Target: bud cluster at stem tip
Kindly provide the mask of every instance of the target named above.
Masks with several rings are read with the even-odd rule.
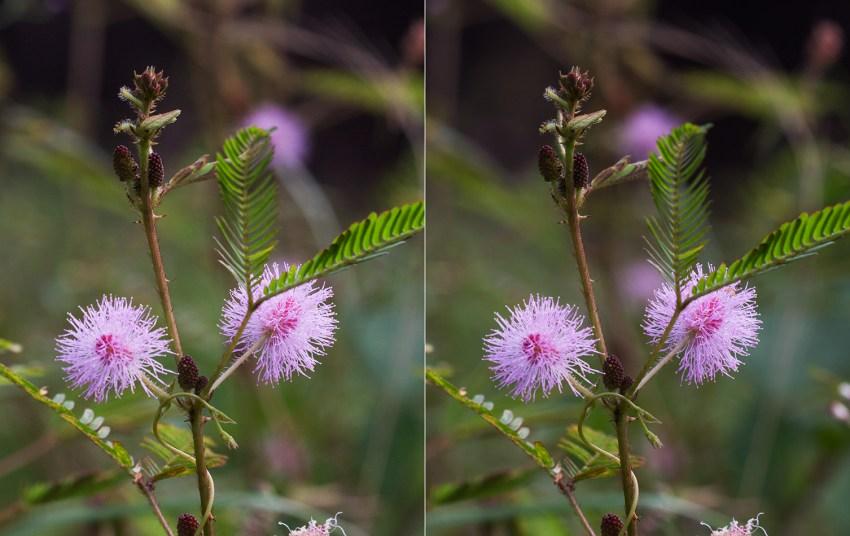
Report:
[[[623,523],[617,515],[612,513],[607,513],[602,517],[600,529],[601,536],[619,536],[619,535],[623,528]]]
[[[590,76],[588,71],[582,71],[579,67],[574,66],[566,73],[559,73],[559,95],[565,100],[571,103],[579,103],[587,100],[590,96],[594,83],[594,79]]]

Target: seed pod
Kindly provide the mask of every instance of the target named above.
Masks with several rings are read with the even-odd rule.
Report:
[[[189,513],[183,513],[178,518],[177,526],[178,536],[193,536],[199,527],[199,523],[193,515]]]
[[[184,355],[179,361],[177,366],[178,374],[178,382],[181,388],[187,391],[194,389],[198,382],[198,369],[192,357],[188,355]]]
[[[563,171],[563,164],[555,151],[550,145],[544,145],[539,149],[538,160],[539,170],[541,175],[545,181],[550,182],[559,180]]]
[[[123,145],[120,145],[115,148],[113,156],[113,166],[116,174],[120,181],[125,182],[129,182],[134,181],[137,177],[139,167],[136,161],[127,147]]]
[[[605,360],[603,364],[603,382],[606,388],[610,390],[618,389],[622,385],[624,374],[624,369],[622,363],[619,358],[614,355],[609,355]]]
[[[623,523],[617,515],[612,513],[607,513],[602,517],[600,531],[602,536],[618,536],[623,527]]]
[[[148,175],[149,179],[149,188],[156,188],[162,186],[164,178],[164,166],[160,155],[155,152],[151,152],[149,159]]]
[[[589,187],[589,168],[587,160],[583,153],[575,152],[573,160],[573,180],[575,188],[578,189]]]

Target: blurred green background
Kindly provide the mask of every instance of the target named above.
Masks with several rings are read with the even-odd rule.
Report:
[[[537,134],[538,125],[554,113],[542,97],[544,87],[556,83],[558,70],[578,64],[596,76],[596,90],[584,110],[608,109],[604,123],[592,129],[583,148],[593,175],[629,152],[635,160],[644,159],[655,138],[682,121],[711,123],[707,167],[712,179],[712,233],[702,262],[734,261],[782,222],[806,211],[850,198],[850,81],[844,38],[850,27],[850,9],[846,3],[816,1],[804,3],[609,0],[527,1],[428,2],[427,177],[430,218],[427,240],[427,336],[429,365],[452,370],[451,381],[494,402],[497,416],[506,408],[527,419],[532,436],[554,452],[567,424],[576,422],[581,404],[571,396],[554,396],[526,406],[496,391],[482,358],[482,337],[495,326],[494,312],[519,303],[532,292],[551,295],[584,309],[567,235],[535,165],[538,147],[552,141]],[[640,399],[664,424],[655,428],[666,447],[653,451],[636,431],[632,440],[648,462],[640,471],[642,534],[708,534],[700,520],[718,526],[764,513],[761,522],[771,536],[848,534],[850,514],[845,505],[850,488],[850,427],[829,415],[838,380],[850,378],[850,242],[840,242],[811,258],[755,279],[764,326],[760,342],[734,380],[725,378],[698,388],[683,385],[669,367]],[[427,449],[428,533],[435,535],[562,535],[582,533],[567,503],[544,474],[537,472],[525,486],[480,498],[447,502],[439,499],[443,485],[530,467],[532,462],[471,412],[430,386],[427,395]],[[645,261],[643,219],[654,211],[646,183],[633,183],[595,193],[585,207],[584,235],[609,345],[633,374],[647,354],[640,326],[644,303],[659,280]],[[576,492],[595,526],[605,511],[622,512],[622,496],[616,479],[580,483]],[[610,432],[611,425],[599,411],[589,424]]]
[[[65,313],[96,301],[104,292],[130,297],[160,313],[144,237],[110,165],[114,145],[128,142],[112,134],[112,125],[130,112],[116,97],[118,88],[149,64],[165,70],[171,81],[162,110],[182,108],[180,120],[166,130],[158,147],[169,175],[204,153],[213,154],[227,135],[246,122],[278,127],[276,168],[281,194],[280,246],[272,258],[294,262],[308,258],[353,220],[397,204],[422,198],[423,17],[422,2],[239,0],[202,1],[12,0],[0,3],[0,327],[0,337],[22,344],[23,352],[0,355],[5,364],[25,368],[34,383],[54,393],[66,391],[53,356],[53,340],[65,327]],[[340,522],[350,536],[422,534],[423,426],[421,367],[423,240],[417,237],[388,256],[331,277],[340,324],[337,342],[310,379],[300,378],[277,387],[259,386],[247,366],[216,395],[216,404],[240,423],[230,427],[241,447],[228,453],[227,465],[214,470],[219,534],[283,534],[278,520],[297,527],[312,516],[322,521],[341,510]],[[32,507],[24,499],[37,483],[112,470],[111,461],[66,425],[12,386],[0,385],[5,424],[0,428],[0,533],[7,535],[123,535],[162,534],[142,495],[124,478],[101,492]],[[160,238],[184,345],[205,372],[214,367],[223,346],[215,324],[232,279],[218,264],[213,250],[214,218],[220,209],[215,183],[207,182],[177,191],[161,206]],[[139,394],[94,407],[137,460],[149,454],[138,445],[148,431],[155,405]],[[197,512],[197,493],[193,477],[158,483],[157,494],[172,525],[180,511]],[[79,413],[91,405],[69,391]],[[174,411],[169,422],[182,426]]]

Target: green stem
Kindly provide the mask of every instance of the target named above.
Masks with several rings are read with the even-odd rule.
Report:
[[[676,308],[659,340],[653,348],[649,357],[636,377],[632,386],[627,392],[627,397],[632,398],[636,395],[638,386],[645,385],[644,378],[652,368],[661,352],[666,344],[673,327],[685,306]]]
[[[617,432],[618,448],[620,463],[620,467],[621,483],[623,491],[625,510],[627,513],[626,528],[628,536],[636,536],[638,533],[636,512],[634,512],[637,498],[637,480],[633,475],[630,463],[630,448],[628,434],[628,420],[621,403],[614,412],[615,422]]]
[[[220,373],[216,371],[217,377],[211,384],[207,392],[211,395],[238,367],[261,347],[264,345],[268,338],[268,336],[264,336],[257,340],[252,346],[245,350],[239,358],[235,361],[225,370]]]
[[[211,476],[206,467],[206,457],[203,427],[204,423],[202,412],[202,406],[196,403],[190,411],[189,416],[191,421],[198,489],[199,491],[201,511],[204,512],[204,522],[201,533],[205,536],[214,536],[214,531],[211,513],[212,511],[213,483]]]

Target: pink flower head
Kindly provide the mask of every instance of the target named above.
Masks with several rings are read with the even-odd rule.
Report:
[[[236,348],[240,352],[245,351],[256,344],[260,344],[256,353],[258,357],[254,371],[264,383],[277,383],[283,379],[289,381],[295,373],[305,375],[313,370],[318,362],[314,356],[325,356],[324,348],[334,344],[334,333],[337,323],[331,300],[334,291],[329,287],[317,287],[315,280],[280,294],[264,302],[252,315]],[[240,286],[232,290],[224,305],[220,325],[220,332],[231,341],[236,334],[248,309],[248,296],[245,286]],[[254,301],[262,297],[264,287],[290,269],[289,265],[283,262],[282,271],[276,262],[266,266],[259,283],[252,289]]]
[[[534,399],[539,388],[546,397],[555,387],[562,393],[562,383],[566,382],[576,396],[580,396],[573,383],[576,377],[587,381],[585,374],[596,372],[581,357],[595,352],[590,328],[581,328],[583,318],[570,306],[561,306],[556,299],[531,295],[521,306],[510,309],[510,319],[506,319],[497,313],[496,320],[499,325],[484,340],[485,360],[492,362],[490,369],[499,387],[512,386],[511,395],[528,402]]]
[[[289,531],[289,536],[329,536],[335,529],[339,529],[342,535],[345,536],[345,530],[337,523],[337,518],[341,513],[337,513],[333,518],[328,518],[323,524],[318,524],[315,520],[311,520],[307,525],[292,530],[287,527]],[[282,523],[280,524],[286,526]]]
[[[296,168],[302,165],[309,152],[309,135],[308,130],[302,119],[290,111],[274,103],[265,103],[254,109],[242,122],[246,126],[252,125],[267,130],[274,129],[270,136],[274,149],[273,162],[275,166],[289,168]]]
[[[636,160],[646,159],[650,153],[656,151],[656,142],[658,138],[667,134],[682,122],[681,120],[664,108],[653,104],[644,104],[638,108],[627,117],[620,128],[619,139],[620,150],[625,154],[631,155]]]
[[[756,289],[736,283],[699,298],[687,306],[676,321],[669,335],[665,350],[670,351],[684,343],[678,368],[685,381],[699,385],[708,380],[714,380],[719,373],[732,377],[730,372],[735,372],[742,363],[738,358],[747,355],[749,350],[758,343],[758,332],[761,325],[756,307]],[[665,283],[655,292],[646,309],[643,327],[645,334],[655,343],[660,340],[674,312],[676,305],[676,294],[671,284]],[[689,296],[694,284],[703,276],[702,267],[698,263],[683,290],[683,297]]]
[[[155,328],[156,320],[147,307],[133,305],[132,299],[118,298],[104,295],[96,305],[80,308],[83,314],[81,320],[69,313],[68,318],[71,327],[56,339],[57,360],[68,365],[64,368],[66,379],[74,388],[85,387],[84,397],[101,402],[107,399],[111,390],[119,397],[127,388],[134,392],[135,385],[145,375],[159,382],[158,375],[167,371],[155,358],[168,352],[169,341],[163,328]],[[142,381],[141,388],[150,396],[149,388]]]
[[[758,518],[761,514],[755,518],[751,519],[745,524],[743,526],[733,519],[727,526],[717,529],[713,529],[708,525],[704,523],[702,524],[712,530],[711,536],[752,536],[756,534],[756,531],[761,531],[765,536],[768,534],[763,527],[759,526],[759,522]]]

